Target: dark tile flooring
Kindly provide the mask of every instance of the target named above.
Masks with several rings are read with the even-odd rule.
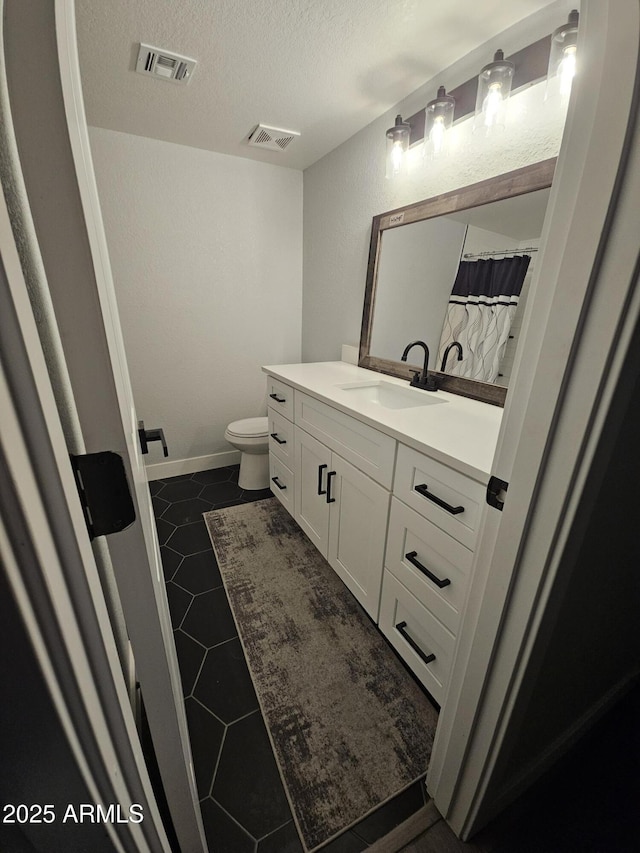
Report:
[[[219,853],[301,853],[302,849],[274,758],[202,515],[209,510],[271,497],[271,491],[244,491],[237,485],[238,465],[150,482],[161,550],[168,598],[182,680],[197,784],[205,829],[211,849]],[[359,853],[419,809],[425,801],[423,785],[419,782],[323,848],[323,853]]]

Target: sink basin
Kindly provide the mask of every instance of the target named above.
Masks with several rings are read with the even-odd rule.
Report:
[[[435,393],[397,385],[383,380],[375,381],[349,384],[337,386],[342,390],[354,401],[358,401],[375,404],[387,409],[406,409],[416,407],[422,407],[447,402]]]

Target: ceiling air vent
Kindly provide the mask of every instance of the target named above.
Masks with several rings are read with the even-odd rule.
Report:
[[[295,138],[300,136],[299,132],[281,129],[259,124],[252,132],[248,140],[248,145],[274,151],[283,151]]]
[[[137,72],[180,84],[186,84],[190,80],[196,64],[196,60],[145,44],[140,43],[136,67]]]

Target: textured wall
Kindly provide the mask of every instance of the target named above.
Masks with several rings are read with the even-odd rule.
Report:
[[[451,156],[445,161],[433,162],[402,181],[386,181],[385,176],[385,130],[394,123],[396,112],[409,117],[434,96],[438,85],[444,85],[449,90],[475,75],[499,46],[508,55],[547,34],[565,20],[570,4],[557,2],[493,39],[485,48],[475,51],[442,73],[304,172],[304,246],[303,361],[333,360],[340,357],[340,344],[359,342],[371,223],[374,215],[503,173],[557,155],[564,123],[564,113],[553,104],[543,102],[544,84],[534,86],[511,99],[509,124],[506,132],[486,141],[471,132],[471,119],[456,125],[456,137]]]
[[[137,411],[148,427],[164,426],[173,461],[232,450],[222,437],[227,424],[232,420],[266,413],[265,383],[261,364],[300,361],[302,237],[302,172],[126,134],[91,127],[90,138]],[[151,445],[149,463],[163,460],[158,445]]]

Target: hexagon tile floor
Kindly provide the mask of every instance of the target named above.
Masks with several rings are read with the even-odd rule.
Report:
[[[238,465],[150,482],[184,695],[197,783],[206,835],[214,853],[303,853],[278,771],[202,515],[209,510],[270,497],[272,491],[244,491],[237,485]],[[419,809],[425,801],[422,784],[417,783],[322,849],[323,853],[359,853]]]

